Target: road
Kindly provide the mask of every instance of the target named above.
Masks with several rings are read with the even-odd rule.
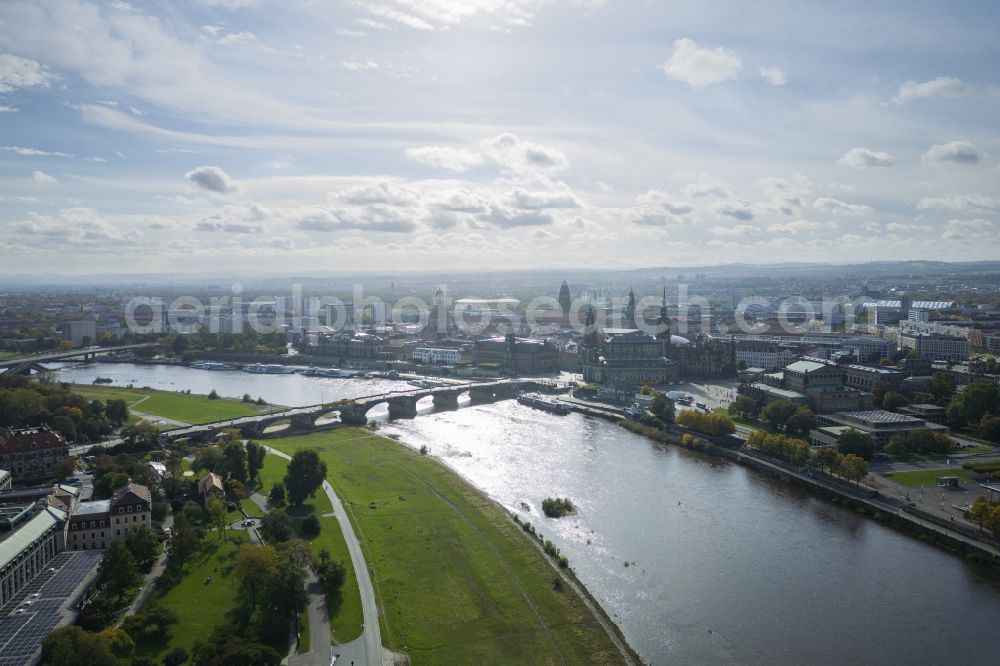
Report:
[[[372,582],[361,547],[345,509],[329,482],[323,481],[323,487],[333,507],[333,514],[339,522],[348,549],[359,586],[364,620],[364,630],[360,638],[347,644],[339,645],[334,649],[341,655],[338,664],[349,664],[353,662],[356,666],[380,666],[383,662],[378,607]],[[321,654],[312,649],[309,654],[316,652],[315,660],[300,661],[296,658],[296,663],[308,663],[315,666],[328,666],[330,652],[323,652],[326,656],[326,662],[320,660]],[[266,447],[268,452],[290,461],[289,455],[270,447]],[[310,626],[312,627],[312,611],[310,611]],[[312,633],[311,641],[315,641],[316,634]]]

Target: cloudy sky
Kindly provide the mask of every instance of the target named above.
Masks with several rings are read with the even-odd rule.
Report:
[[[180,0],[148,3],[75,0],[4,0],[0,5],[0,272],[420,270],[446,268],[679,266],[749,261],[1000,258],[1000,7],[991,2],[819,2],[771,3],[665,0]]]

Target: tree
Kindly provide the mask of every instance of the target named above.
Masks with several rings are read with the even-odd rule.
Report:
[[[340,590],[346,579],[347,570],[343,561],[335,561],[331,559],[328,549],[325,547],[320,551],[318,559],[313,566],[314,572],[323,588],[327,594],[333,594]]]
[[[211,400],[215,400],[219,399],[219,395],[215,389],[212,389],[210,393],[209,393],[207,397]]]
[[[868,461],[859,455],[852,454],[848,454],[841,457],[840,462],[840,473],[849,480],[853,480],[859,485],[861,480],[867,475],[869,466]]]
[[[186,649],[182,647],[177,647],[165,656],[164,661],[164,666],[181,666],[188,661],[189,655]]]
[[[320,488],[326,476],[327,469],[325,463],[319,457],[318,453],[312,449],[301,449],[296,451],[288,466],[284,479],[284,483],[288,501],[295,506],[301,505],[306,499],[314,495],[316,490]]]
[[[798,408],[796,404],[787,400],[779,400],[767,404],[761,411],[761,417],[769,426],[774,432],[781,432],[787,425],[789,420],[796,412]]]
[[[955,425],[978,424],[986,413],[1000,414],[1000,387],[994,384],[985,382],[976,382],[967,386],[954,398],[949,406],[949,418],[955,418],[961,421]]]
[[[177,355],[182,355],[189,348],[189,342],[187,336],[178,334],[174,336],[171,342],[171,348],[175,353]]]
[[[1000,417],[989,414],[984,414],[981,418],[978,425],[978,433],[980,437],[996,445],[1000,445]]]
[[[76,470],[76,466],[77,458],[74,456],[70,456],[59,461],[54,469],[54,473],[57,478],[65,479],[74,475]]]
[[[129,417],[129,410],[125,401],[121,399],[113,399],[106,401],[105,414],[108,419],[119,425],[126,422]]]
[[[273,610],[278,617],[283,618],[289,621],[296,617],[308,604],[308,598],[304,585],[305,578],[303,569],[288,558],[280,558],[266,580],[264,592],[268,608]]]
[[[870,435],[849,427],[849,429],[842,432],[837,438],[837,447],[840,453],[848,455],[852,454],[860,456],[866,459],[870,459],[874,452],[874,442]]]
[[[805,435],[812,429],[816,427],[816,419],[811,409],[800,405],[788,420],[786,427],[787,433],[795,435]]]
[[[126,618],[122,624],[122,628],[136,641],[167,638],[170,630],[170,626],[178,622],[178,615],[172,610],[159,604],[154,599],[142,605],[138,612]]]
[[[260,532],[265,539],[270,542],[279,542],[287,540],[289,534],[292,530],[292,523],[291,519],[285,511],[281,509],[273,509],[265,514],[261,521]]]
[[[819,466],[821,470],[829,472],[836,467],[838,462],[837,453],[834,448],[824,446],[816,449],[812,456],[813,465]]]
[[[308,537],[313,537],[318,535],[321,530],[321,525],[319,520],[313,513],[304,519],[301,526],[302,534]]]
[[[247,450],[238,440],[227,442],[223,448],[223,455],[225,459],[224,466],[224,474],[229,479],[234,479],[242,483],[246,482],[247,478]]]
[[[906,406],[908,403],[907,399],[894,391],[888,391],[883,395],[882,408],[887,411],[896,411],[902,407]]]
[[[202,448],[196,452],[191,466],[194,471],[198,472],[203,471],[219,473],[223,472],[226,461],[225,455],[220,447],[212,445]]]
[[[132,659],[135,649],[135,643],[131,636],[121,629],[115,628],[108,628],[100,632],[99,636],[105,641],[114,656],[126,663]]]
[[[157,556],[159,549],[159,543],[155,535],[148,526],[143,525],[127,532],[124,541],[125,545],[135,560],[140,570],[148,572]]]
[[[41,662],[47,666],[78,666],[81,662],[81,656],[86,654],[86,663],[95,664],[106,664],[110,666],[124,666],[130,663],[130,659],[122,659],[116,656],[111,647],[109,640],[100,634],[88,632],[77,626],[70,625],[52,631],[42,641]]]
[[[739,359],[736,363],[736,369],[738,372],[742,372],[746,371],[747,367],[747,362],[743,359]]]
[[[259,472],[262,468],[267,451],[263,445],[259,445],[252,441],[246,441],[246,460],[248,477],[251,481],[257,478]]]
[[[664,422],[668,423],[674,421],[674,405],[672,401],[666,399],[664,395],[659,392],[655,392],[653,401],[650,406],[650,411],[659,419]]]
[[[991,517],[991,503],[983,496],[978,496],[973,502],[969,510],[969,515],[971,519],[979,523],[980,531],[982,531],[983,525]]]
[[[285,503],[285,491],[283,483],[279,482],[275,482],[272,487],[268,495],[268,501],[272,506],[279,507]]]
[[[738,396],[728,407],[729,413],[737,414],[743,418],[756,416],[759,408],[757,402],[748,396]]]
[[[950,374],[943,372],[935,372],[928,383],[927,388],[936,403],[940,405],[946,405],[955,393],[955,380]]]
[[[197,549],[201,537],[199,533],[191,524],[186,514],[178,511],[175,515],[169,549],[169,556],[172,564],[179,566],[189,559]]]
[[[243,588],[251,590],[251,607],[256,608],[257,593],[259,582],[264,581],[277,564],[277,551],[271,546],[258,546],[251,544],[242,544],[237,553],[234,568],[237,576],[240,580]]]
[[[135,559],[122,541],[116,541],[104,552],[99,567],[99,574],[102,587],[112,597],[119,600],[127,590],[138,582],[138,567]]]
[[[220,535],[222,535],[226,524],[227,511],[225,501],[217,496],[213,495],[208,498],[206,504],[206,508],[210,516]]]

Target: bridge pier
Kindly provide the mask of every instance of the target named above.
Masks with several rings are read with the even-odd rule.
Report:
[[[366,414],[367,409],[357,405],[351,404],[340,408],[340,418],[341,422],[349,425],[362,426],[369,422]]]
[[[294,414],[290,420],[291,428],[295,430],[313,430],[315,427],[314,415],[310,414]]]
[[[457,409],[459,392],[455,391],[456,392],[438,392],[433,394],[433,403],[435,408],[440,409]]]
[[[416,408],[417,398],[409,396],[400,396],[388,399],[388,408],[390,418],[412,418],[416,416],[417,412]]]
[[[470,398],[473,403],[482,403],[494,401],[494,389],[491,385],[490,387],[472,387],[469,391]]]

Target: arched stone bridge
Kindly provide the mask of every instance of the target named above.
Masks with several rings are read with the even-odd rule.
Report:
[[[457,408],[461,395],[468,393],[473,405],[514,398],[520,390],[551,390],[555,385],[531,380],[498,380],[486,382],[473,382],[428,388],[418,388],[362,397],[356,399],[296,408],[279,412],[163,431],[159,437],[163,443],[186,437],[211,437],[223,430],[237,428],[246,437],[260,438],[268,435],[268,429],[285,421],[289,422],[288,427],[272,433],[276,435],[292,432],[305,432],[338,426],[344,424],[358,426],[366,424],[370,410],[382,404],[387,404],[390,418],[414,418],[417,414],[417,404],[422,398],[432,397],[434,406],[441,409]]]

